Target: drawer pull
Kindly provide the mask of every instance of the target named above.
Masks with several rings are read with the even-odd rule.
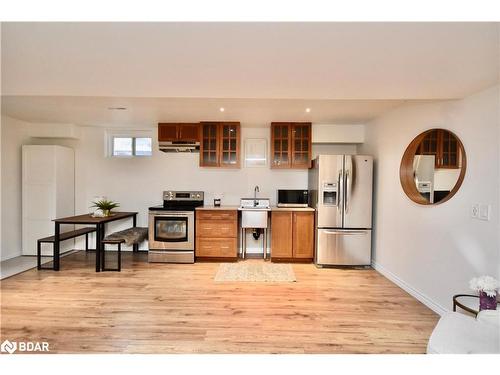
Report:
[[[229,249],[229,246],[221,246],[221,249]]]

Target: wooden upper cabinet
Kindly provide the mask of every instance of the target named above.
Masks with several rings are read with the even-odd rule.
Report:
[[[236,168],[240,167],[240,122],[201,122],[201,136],[202,138],[200,148],[200,166],[207,167]]]
[[[271,168],[310,168],[312,151],[311,136],[311,123],[278,123],[276,122],[271,124]]]
[[[199,132],[200,125],[197,123],[158,123],[158,141],[162,142],[169,141],[179,141],[194,142],[198,142],[200,137]]]
[[[199,142],[200,138],[199,134],[200,128],[199,122],[194,124],[179,124],[178,129],[179,140],[186,141],[188,141]]]
[[[460,151],[459,142],[455,135],[452,133],[443,129],[441,131],[441,153],[440,168],[445,168],[456,169],[460,168]]]
[[[435,155],[435,168],[457,169],[460,168],[460,151],[459,142],[454,134],[444,129],[436,129],[429,132],[418,146],[416,154],[419,155]]]
[[[220,123],[220,167],[239,167],[240,163],[240,157],[239,159],[240,149],[239,145],[240,141],[240,123]]]
[[[200,155],[200,166],[213,167],[217,167],[219,163],[218,164],[219,154],[219,128],[217,123],[201,123],[201,132]]]
[[[159,123],[158,126],[158,141],[177,141],[178,137],[178,130],[177,128],[178,124],[173,124]]]
[[[310,168],[311,164],[311,150],[312,146],[311,133],[311,123],[292,123],[290,126],[291,132],[292,154],[292,168]]]
[[[290,168],[290,123],[271,123],[271,168]]]

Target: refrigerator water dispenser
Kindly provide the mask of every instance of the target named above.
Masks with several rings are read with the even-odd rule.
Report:
[[[338,204],[338,184],[335,182],[326,182],[324,183],[323,184],[323,195],[322,193],[323,199],[323,205],[333,206],[337,206]]]

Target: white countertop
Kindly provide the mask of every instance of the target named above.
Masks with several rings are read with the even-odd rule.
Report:
[[[270,210],[273,211],[294,211],[313,212],[316,210],[315,209],[311,207],[282,207],[272,206]],[[222,205],[219,207],[215,207],[212,205],[204,205],[206,206],[196,207],[196,210],[237,210],[241,207],[240,206],[232,205]]]

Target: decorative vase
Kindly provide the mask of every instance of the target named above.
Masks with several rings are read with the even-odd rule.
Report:
[[[111,214],[111,210],[107,209],[108,210],[102,210],[103,212],[104,217],[109,217]]]
[[[480,311],[485,310],[496,310],[497,305],[496,296],[496,295],[491,297],[486,294],[486,293],[482,291],[480,292],[479,293],[479,309]]]

